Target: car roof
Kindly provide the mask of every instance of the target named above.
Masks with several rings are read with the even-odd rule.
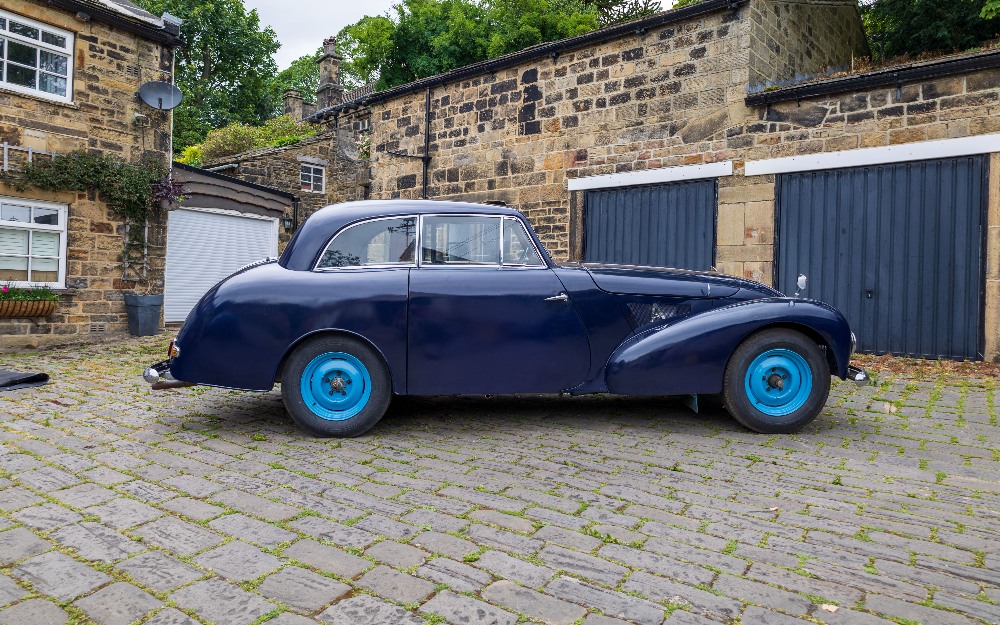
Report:
[[[372,200],[349,202],[327,206],[313,213],[301,226],[282,254],[280,263],[286,268],[296,270],[309,270],[314,266],[321,247],[325,246],[331,235],[347,225],[364,219],[405,215],[446,214],[464,214],[469,213],[490,215],[524,217],[516,210],[508,207],[475,203],[431,200],[395,199],[391,200]]]

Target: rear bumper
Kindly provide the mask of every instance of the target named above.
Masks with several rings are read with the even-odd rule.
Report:
[[[152,390],[164,390],[194,386],[196,384],[176,380],[172,375],[170,371],[170,360],[164,360],[147,367],[143,374],[143,379],[150,384]]]
[[[846,379],[853,382],[859,386],[867,386],[872,384],[872,381],[868,373],[863,369],[853,366],[848,366],[847,375]]]

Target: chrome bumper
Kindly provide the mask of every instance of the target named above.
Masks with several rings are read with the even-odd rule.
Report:
[[[163,390],[193,386],[195,384],[177,380],[173,377],[170,371],[170,360],[164,360],[148,367],[143,374],[143,379],[151,385],[152,390]]]
[[[868,373],[864,370],[854,366],[849,366],[847,372],[847,379],[853,382],[859,386],[867,386],[872,384],[872,381]]]

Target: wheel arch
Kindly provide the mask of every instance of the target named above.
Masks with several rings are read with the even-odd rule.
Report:
[[[393,393],[398,394],[404,394],[405,388],[401,388],[399,378],[393,370],[383,351],[373,342],[363,335],[348,330],[338,329],[322,329],[310,332],[300,337],[288,347],[282,356],[276,369],[274,379],[280,380],[284,372],[284,368],[290,356],[303,344],[313,339],[327,337],[344,337],[360,341],[372,349],[379,357],[386,368],[392,385]]]
[[[831,372],[835,374],[841,370],[835,351],[829,341],[815,329],[805,324],[784,321],[763,324],[746,333],[738,343],[737,348],[757,334],[774,329],[785,329],[797,332],[805,336],[819,345],[825,356]],[[735,348],[727,360],[726,364],[727,368],[735,353]]]

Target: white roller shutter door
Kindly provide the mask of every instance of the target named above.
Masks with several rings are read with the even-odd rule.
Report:
[[[164,308],[165,322],[184,321],[190,311],[205,293],[221,280],[247,264],[277,254],[277,219],[245,215],[230,211],[187,209],[176,209],[168,214],[168,228]]]

